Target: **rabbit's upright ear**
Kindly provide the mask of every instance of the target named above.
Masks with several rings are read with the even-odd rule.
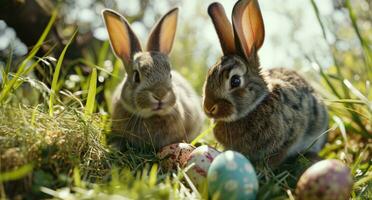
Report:
[[[265,35],[264,24],[259,5],[257,0],[239,0],[235,5],[233,9],[232,18],[233,25],[236,45],[239,50],[248,58],[255,54],[263,44]]]
[[[167,55],[169,54],[172,48],[177,26],[178,14],[179,8],[175,8],[171,10],[160,19],[154,27],[150,33],[147,45],[147,51],[157,51],[163,53]]]
[[[109,36],[111,46],[116,56],[123,60],[125,65],[127,65],[132,62],[133,57],[135,53],[142,51],[142,49],[139,41],[126,19],[122,16],[114,11],[108,9],[104,9],[102,13],[104,20]]]
[[[233,30],[231,25],[226,15],[225,11],[223,7],[220,3],[215,2],[215,3],[210,4],[208,8],[208,13],[211,18],[216,31],[223,51],[224,55],[228,55],[235,54],[236,50],[234,41]]]

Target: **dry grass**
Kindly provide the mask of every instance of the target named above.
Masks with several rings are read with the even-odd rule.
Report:
[[[1,172],[9,172],[27,164],[31,164],[34,171],[42,170],[57,178],[59,174],[71,175],[74,167],[79,167],[87,177],[97,177],[107,172],[107,168],[105,162],[108,152],[100,141],[102,137],[102,131],[99,117],[93,117],[88,120],[84,119],[83,115],[75,110],[64,110],[54,117],[50,117],[41,107],[31,108],[22,106],[18,107],[8,106],[0,106],[0,168]],[[23,189],[30,189],[33,177],[30,175],[25,178]],[[5,184],[5,188],[11,187],[11,183]]]

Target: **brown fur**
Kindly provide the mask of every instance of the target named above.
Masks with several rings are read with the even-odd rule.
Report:
[[[174,81],[174,88],[177,88],[178,98],[173,107],[172,112],[162,116],[156,115],[148,117],[142,117],[125,109],[123,105],[122,105],[124,97],[113,100],[114,111],[112,115],[113,124],[112,129],[114,134],[118,136],[119,140],[113,142],[114,144],[120,147],[125,146],[126,142],[137,148],[156,150],[166,145],[178,142],[189,142],[196,137],[196,135],[200,132],[201,126],[201,109],[195,111],[187,104],[198,99],[191,89],[184,85],[186,81],[182,80],[179,80],[180,75],[177,74],[172,77],[178,77]],[[119,86],[118,90],[121,95],[124,95],[124,90]],[[197,101],[194,106],[198,106]],[[186,93],[190,91],[190,95]],[[186,88],[180,88],[180,86],[184,87]]]
[[[326,135],[321,136],[326,130],[328,126],[328,116],[326,108],[321,99],[304,79],[293,70],[278,68],[265,71],[261,71],[259,60],[257,53],[264,40],[264,28],[261,14],[257,0],[240,0],[235,5],[233,11],[233,23],[234,35],[224,34],[225,39],[220,39],[220,43],[232,41],[228,37],[235,37],[235,44],[221,44],[222,48],[228,46],[235,45],[235,52],[224,55],[215,66],[209,70],[204,87],[204,110],[207,115],[215,120],[216,125],[213,131],[216,138],[225,148],[241,152],[255,163],[265,161],[271,166],[275,167],[288,157],[307,151],[318,152],[325,142]],[[216,24],[216,20],[226,18],[218,15],[225,14],[221,10],[221,6],[217,4],[211,4],[209,10],[218,10],[218,12],[212,12],[211,16],[215,26],[228,26],[225,20]],[[231,85],[232,77],[238,77],[240,81],[239,86]],[[253,34],[244,34],[244,30],[251,30]],[[215,28],[217,32],[224,29],[220,27]],[[244,11],[249,14],[243,15]]]
[[[327,114],[325,108],[320,99],[316,97],[312,88],[294,71],[281,68],[270,70],[266,81],[269,83],[270,92],[266,98],[251,112],[246,116],[235,121],[231,122],[217,121],[214,131],[216,139],[227,148],[241,152],[248,156],[254,163],[262,159],[270,161],[270,165],[274,166],[282,162],[286,155],[289,148],[294,144],[296,140],[307,134],[319,134],[327,128]]]
[[[171,70],[171,65],[168,56],[171,50],[176,29],[178,10],[177,8],[170,11],[160,19],[150,34],[149,40],[147,46],[147,51],[143,51],[136,36],[125,19],[116,12],[109,10],[103,12],[105,23],[109,33],[110,41],[113,50],[118,57],[123,60],[127,74],[126,78],[118,87],[113,96],[112,130],[113,132],[111,142],[120,148],[128,144],[138,149],[150,149],[155,151],[166,145],[179,142],[189,142],[195,138],[200,131],[202,124],[203,117],[201,107],[200,100],[196,93],[190,85],[181,75],[176,72]]]

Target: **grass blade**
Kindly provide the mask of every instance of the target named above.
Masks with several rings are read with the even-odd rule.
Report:
[[[323,36],[324,39],[330,48],[331,54],[333,61],[334,64],[336,68],[337,75],[340,79],[339,80],[339,84],[342,89],[343,93],[342,99],[351,99],[350,91],[344,83],[344,79],[346,79],[343,75],[341,69],[341,67],[339,63],[336,58],[334,45],[329,42],[328,43],[328,38],[326,34],[325,27],[322,20],[321,19],[320,14],[317,3],[316,4],[315,0],[310,0],[312,6],[316,16],[319,24],[322,30]],[[368,131],[359,116],[352,112],[349,112],[350,115],[352,119],[359,128],[358,133],[368,138],[372,138],[368,133]],[[346,109],[356,110],[353,104],[345,104]]]
[[[157,181],[157,174],[158,168],[157,164],[154,164],[151,168],[149,175],[149,185],[150,187],[154,187]]]
[[[317,3],[316,4],[315,0],[310,0],[319,24],[321,28],[323,37],[328,46],[329,46],[333,62],[336,68],[336,70],[338,77],[342,78],[340,79],[344,95],[348,98],[350,97],[349,93],[347,89],[342,83],[344,77],[341,71],[341,68],[338,61],[337,60],[334,51],[335,50],[333,46],[329,41],[328,43],[329,39],[327,36],[325,27],[320,15],[319,9]]]
[[[191,143],[191,145],[194,145],[201,139],[211,132],[212,132],[212,131],[215,126],[216,125],[211,123],[209,127],[195,138]]]
[[[6,85],[8,81],[8,77],[13,58],[13,46],[12,48],[13,44],[12,46],[11,44],[10,51],[7,63],[6,62],[6,66],[3,72],[2,73],[2,88]]]
[[[0,173],[0,183],[8,181],[11,181],[19,179],[25,176],[31,172],[32,172],[33,168],[33,167],[30,163],[19,168],[9,172]]]
[[[82,187],[82,183],[80,173],[80,171],[78,167],[74,167],[73,172],[73,178],[74,182],[77,187]]]
[[[364,39],[360,31],[359,27],[357,23],[357,17],[355,12],[354,11],[350,2],[350,0],[346,0],[345,3],[345,7],[347,8],[349,15],[349,19],[351,20],[352,26],[361,44],[363,51],[364,57],[364,61],[368,71],[368,66],[370,71],[371,69],[372,71],[372,60],[370,47],[368,43],[368,40]]]
[[[341,98],[341,96],[338,92],[333,84],[330,80],[329,76],[325,73],[323,69],[320,65],[318,61],[314,61],[317,63],[314,63],[313,68],[320,73],[321,76],[324,80],[333,93],[335,95],[339,98]],[[310,58],[309,61],[311,61]]]
[[[102,66],[104,65],[104,61],[107,59],[107,55],[110,50],[110,46],[109,42],[105,41],[107,42],[104,42],[99,51],[97,63],[98,66]]]
[[[60,57],[59,57],[57,62],[55,71],[54,72],[52,81],[50,97],[49,102],[49,112],[50,116],[53,116],[53,110],[55,94],[57,91],[57,85],[61,67],[64,59],[64,57],[68,48],[72,42],[77,32],[76,30],[66,45],[61,53]]]
[[[22,62],[19,67],[16,73],[14,78],[7,84],[5,86],[1,92],[0,93],[0,102],[1,104],[4,100],[9,94],[9,93],[13,87],[17,80],[17,77],[24,75],[24,71],[27,65],[33,58],[36,54],[42,45],[42,44],[46,38],[52,27],[56,19],[57,15],[57,11],[55,9],[52,13],[51,19],[49,21],[47,26],[44,30],[41,36],[34,47],[28,55]]]
[[[93,68],[92,74],[90,78],[89,84],[89,88],[88,93],[87,100],[85,108],[85,115],[91,115],[94,111],[94,106],[96,93],[97,85],[97,69],[95,68]]]

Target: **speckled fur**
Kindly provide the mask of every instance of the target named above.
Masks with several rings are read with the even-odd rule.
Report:
[[[271,69],[265,72],[261,69],[257,52],[263,43],[265,33],[263,20],[257,0],[238,0],[234,7],[232,15],[232,29],[228,30],[230,25],[222,5],[218,3],[213,3],[208,7],[208,12],[211,17],[221,44],[224,54],[214,66],[209,69],[204,87],[204,94],[203,107],[206,114],[215,121],[216,125],[213,130],[216,139],[227,149],[235,150],[244,154],[255,164],[265,162],[272,167],[276,167],[287,158],[307,151],[311,153],[317,153],[325,143],[327,134],[323,134],[328,129],[328,114],[326,108],[321,99],[314,91],[312,87],[298,74],[293,70],[282,68]],[[235,80],[240,82],[235,86]],[[235,77],[232,85],[231,80]]]
[[[247,81],[254,80],[257,89],[255,98],[260,96],[264,96],[263,100],[246,115],[238,119],[232,121],[216,120],[216,125],[214,129],[214,134],[217,140],[227,149],[238,151],[246,155],[254,162],[264,160],[268,162],[270,166],[275,166],[282,162],[285,158],[302,152],[314,142],[316,138],[326,130],[328,126],[328,117],[326,108],[319,97],[304,79],[292,70],[281,68],[276,68],[262,73],[257,70],[248,70],[244,77]],[[220,98],[217,90],[210,91],[210,88],[221,86],[216,80],[220,77],[218,72],[221,68],[221,65],[217,65],[210,70],[205,87],[205,102],[211,98],[216,99]],[[234,110],[237,112],[242,109],[235,109],[243,102],[234,101],[238,97],[233,93],[230,97],[233,101],[228,103],[225,110]],[[319,151],[325,141],[326,135],[321,138],[318,141],[310,150],[315,152]],[[223,60],[233,59],[250,66],[258,65],[258,60],[250,64],[243,61],[240,57],[225,57]],[[231,113],[226,114],[222,111],[221,115],[230,115]],[[246,88],[239,93],[246,93]]]

